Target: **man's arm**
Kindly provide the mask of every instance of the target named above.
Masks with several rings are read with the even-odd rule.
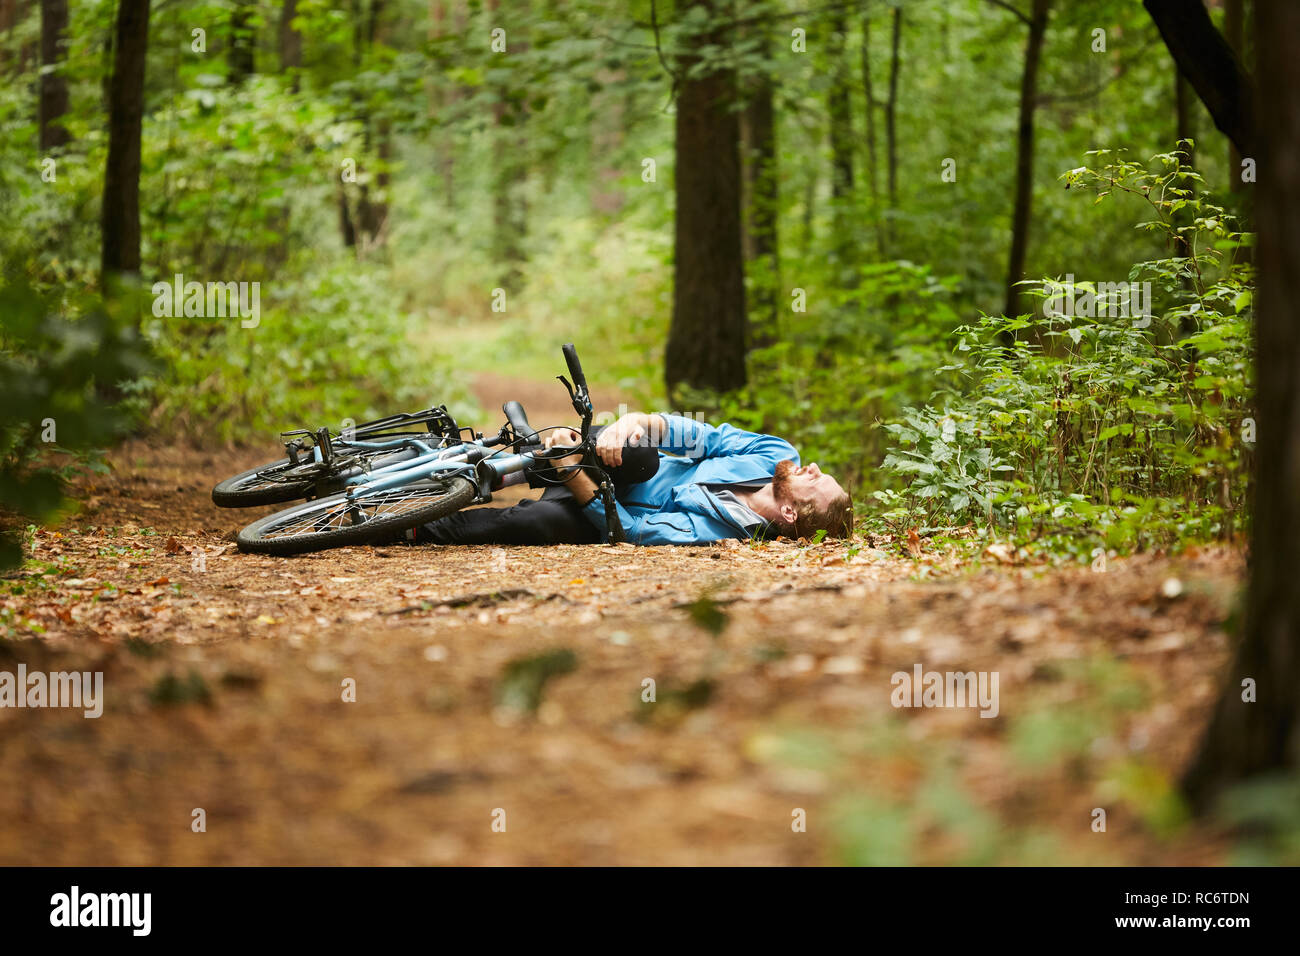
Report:
[[[762,455],[776,460],[787,459],[799,460],[797,453],[785,440],[772,436],[744,431],[726,423],[716,426],[680,415],[634,412],[621,417],[603,431],[597,443],[597,451],[602,461],[611,467],[622,463],[622,448],[627,444],[641,444],[648,436],[650,446],[665,452],[697,459],[744,455]]]

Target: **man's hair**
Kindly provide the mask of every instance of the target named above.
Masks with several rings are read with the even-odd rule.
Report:
[[[792,524],[779,519],[771,523],[780,534],[790,538],[812,538],[817,531],[825,530],[830,538],[850,538],[853,528],[853,509],[851,497],[847,492],[842,492],[824,509],[819,509],[814,502],[795,502],[796,518]]]

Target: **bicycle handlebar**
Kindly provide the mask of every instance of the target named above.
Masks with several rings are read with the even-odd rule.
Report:
[[[586,389],[587,385],[579,359],[574,345],[570,343],[563,345],[562,350],[575,388]]]

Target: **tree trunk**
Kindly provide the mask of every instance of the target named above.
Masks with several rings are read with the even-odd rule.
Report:
[[[361,183],[358,211],[359,225],[366,238],[366,252],[384,245],[389,216],[388,189],[391,177],[389,171],[392,149],[391,121],[386,114],[374,115],[368,111],[363,120],[367,128],[367,146],[370,142],[370,128],[373,120],[377,167],[374,180],[378,197],[372,197],[368,182]],[[384,18],[384,0],[370,0],[366,33],[366,51],[371,52],[376,44],[385,42],[387,22]]]
[[[234,0],[234,6],[230,18],[230,45],[228,49],[228,81],[233,84],[239,84],[255,71],[255,31],[252,22],[255,11],[253,0]]]
[[[894,7],[892,13],[891,59],[888,98],[886,105],[886,128],[888,171],[888,189],[890,209],[890,218],[887,232],[889,245],[893,247],[894,233],[893,214],[897,208],[897,149],[896,128],[897,92],[900,64],[901,29],[902,17],[901,7]]]
[[[1175,112],[1176,116],[1175,143],[1185,140],[1195,140],[1192,115],[1192,92],[1188,83],[1181,73],[1175,69],[1174,74]],[[1183,164],[1194,165],[1194,146],[1181,150]]]
[[[1143,0],[1174,60],[1208,110],[1216,125],[1247,156],[1255,155],[1254,142],[1256,135],[1250,82],[1226,40],[1215,28],[1203,3],[1184,0]]]
[[[1021,293],[1016,283],[1023,280],[1032,208],[1034,141],[1034,126],[1039,64],[1049,18],[1050,0],[1033,0],[1020,93],[1015,199],[1012,220],[1012,231],[1003,314],[1010,318],[1021,314]]]
[[[337,189],[337,200],[339,212],[339,221],[341,237],[345,248],[355,248],[357,244],[356,230],[353,223],[346,192],[341,182]]]
[[[878,176],[878,156],[876,126],[876,102],[871,70],[870,49],[870,18],[864,11],[862,23],[861,72],[865,103],[865,121],[867,156],[866,170],[871,201],[871,209],[879,255],[883,259],[886,255],[883,230],[880,216]]]
[[[116,275],[127,273],[138,274],[141,260],[141,237],[139,213],[139,182],[141,163],[141,139],[149,18],[149,0],[118,0],[114,45],[114,66],[110,83],[109,133],[102,206],[101,286],[107,290]]]
[[[1243,0],[1224,0],[1224,37],[1234,57],[1243,68],[1245,63],[1244,36]],[[1246,184],[1242,181],[1242,156],[1234,143],[1229,139],[1228,146],[1228,175],[1231,192],[1241,192]]]
[[[1295,571],[1300,565],[1300,317],[1291,288],[1292,277],[1300,273],[1300,109],[1300,63],[1294,52],[1300,37],[1300,5],[1290,0],[1258,0],[1256,11],[1256,44],[1259,84],[1257,243],[1257,369],[1256,412],[1258,433],[1251,547],[1251,569],[1243,635],[1199,750],[1183,782],[1195,807],[1205,810],[1226,786],[1262,773],[1300,766],[1300,589],[1295,588]],[[1243,702],[1242,682],[1249,678],[1257,682],[1257,701]]]
[[[843,12],[834,17],[831,25],[832,33],[829,49],[832,77],[828,98],[829,129],[832,154],[832,195],[837,201],[846,199],[851,195],[854,185],[853,152],[853,137],[850,90],[846,75],[845,52],[847,41],[847,27]]]
[[[17,18],[17,0],[0,0],[0,31],[4,32],[5,45],[6,47],[11,39],[13,26]],[[0,47],[0,73],[8,73],[9,59],[7,52],[4,47]]]
[[[695,50],[706,44],[726,45],[726,30],[711,23],[708,34],[694,37],[676,67],[680,79],[675,120],[675,273],[673,310],[665,357],[665,378],[670,398],[678,385],[727,391],[744,385],[747,323],[742,258],[739,135],[738,116],[731,108],[735,95],[735,72],[724,69],[698,75],[687,73],[699,62]],[[690,6],[703,8],[712,20],[717,18],[714,0],[692,0]]]
[[[60,120],[68,111],[69,99],[67,81],[62,71],[62,62],[65,57],[65,34],[68,23],[68,0],[41,0],[41,60],[42,70],[39,82],[39,136],[40,148],[43,152],[66,144],[72,139]]]
[[[279,23],[279,41],[280,63],[281,71],[300,70],[302,63],[302,34],[292,26],[292,21],[297,15],[297,0],[284,0]],[[296,71],[292,78],[292,91],[297,92],[299,84],[299,78]]]
[[[779,311],[778,298],[779,280],[778,225],[779,191],[774,110],[774,86],[770,74],[761,71],[749,83],[748,95],[741,118],[745,185],[745,249],[746,269],[756,301],[753,347],[764,347],[772,344],[779,338]],[[764,39],[762,49],[763,60],[769,59],[770,45]]]

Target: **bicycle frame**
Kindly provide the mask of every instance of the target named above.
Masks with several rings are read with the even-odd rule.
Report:
[[[478,490],[474,503],[489,502],[493,490],[499,490],[505,478],[545,459],[534,453],[515,453],[498,460],[493,459],[507,449],[503,448],[493,452],[483,441],[471,441],[436,449],[417,439],[400,439],[387,442],[338,441],[335,446],[345,449],[381,450],[414,447],[419,451],[417,457],[381,466],[365,473],[344,479],[343,485],[352,495],[356,489],[374,492],[390,490],[416,481],[445,477],[465,477],[473,481]],[[571,453],[574,449],[553,449],[546,457]]]

